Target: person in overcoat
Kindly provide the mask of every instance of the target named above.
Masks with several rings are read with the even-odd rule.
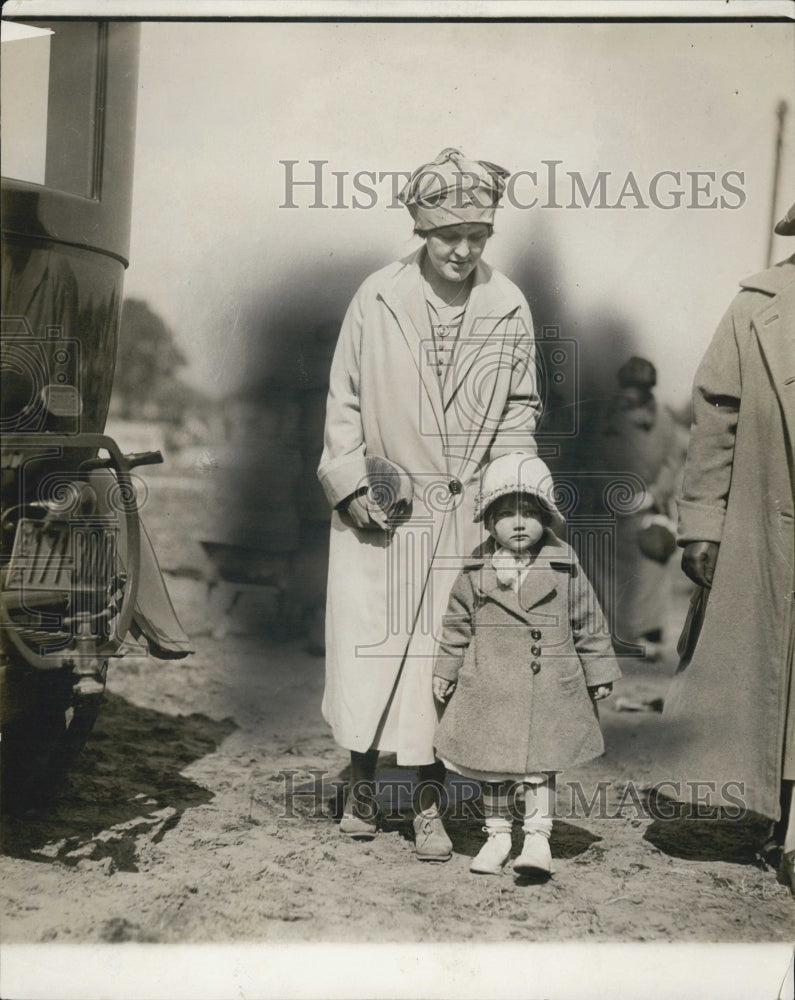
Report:
[[[525,784],[524,848],[513,866],[518,873],[551,872],[551,836],[555,773],[602,755],[604,744],[594,703],[609,695],[613,682],[620,677],[608,627],[590,584],[572,548],[557,536],[564,522],[555,504],[552,477],[543,460],[516,452],[495,459],[486,470],[475,516],[486,524],[490,537],[476,549],[452,588],[434,673],[434,694],[440,702],[449,701],[436,731],[436,752],[451,770],[482,781],[488,838],[469,868],[476,873],[499,873],[511,852],[510,797],[517,784]]]
[[[377,831],[371,796],[379,751],[395,752],[398,764],[419,767],[420,791],[415,828],[417,857],[429,860],[448,859],[452,849],[438,811],[438,789],[445,772],[433,754],[433,734],[437,718],[431,680],[434,648],[448,593],[460,565],[480,539],[471,514],[482,467],[493,457],[519,447],[535,452],[534,434],[540,411],[531,316],[526,300],[515,284],[481,260],[508,172],[488,162],[468,160],[451,148],[413,174],[401,196],[424,243],[415,253],[372,274],[358,290],[345,316],[332,364],[322,456],[318,474],[332,509],[326,631],[326,683],[322,709],[338,744],[351,751],[351,781],[340,829],[352,837],[368,837]],[[410,498],[398,514],[379,505],[367,478],[369,459],[386,459],[410,485]]]
[[[782,821],[779,825],[791,877],[795,837],[795,817],[788,800],[795,775],[795,687],[793,683],[793,598],[795,591],[795,532],[793,513],[795,418],[795,256],[743,281],[696,372],[693,391],[693,423],[679,508],[679,544],[684,546],[682,568],[700,586],[694,601],[706,604],[699,635],[684,636],[679,646],[688,650],[671,685],[663,717],[667,738],[660,759],[660,792],[685,801],[737,810],[739,802],[749,812]],[[775,231],[795,236],[795,205]]]

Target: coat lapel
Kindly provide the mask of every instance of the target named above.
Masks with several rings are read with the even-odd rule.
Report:
[[[506,310],[506,298],[497,292],[491,279],[491,268],[481,260],[477,265],[473,285],[456,346],[454,361],[452,368],[444,382],[443,391],[444,409],[448,410],[455,396],[462,391],[465,382],[496,328],[513,310]],[[491,370],[498,359],[489,357],[488,369]],[[480,398],[483,386],[479,384],[474,398]],[[481,404],[487,409],[484,399]]]
[[[795,440],[795,320],[795,266],[772,269],[772,283],[759,290],[776,292],[771,300],[763,305],[753,314],[752,321],[762,351],[769,369],[774,390],[778,395],[790,442]]]
[[[568,575],[575,562],[570,547],[547,530],[544,543],[523,581],[517,594],[512,587],[501,586],[491,560],[494,550],[493,544],[489,544],[484,551],[478,579],[479,587],[485,597],[500,605],[517,618],[535,624],[546,624],[557,625],[557,615],[546,615],[541,606],[556,594],[561,583],[561,570],[565,569]]]
[[[431,330],[421,280],[420,265],[423,247],[403,261],[404,266],[396,277],[391,289],[380,292],[379,296],[395,317],[424,387],[440,435],[445,436],[445,419],[439,380],[428,358],[428,352],[432,346]]]

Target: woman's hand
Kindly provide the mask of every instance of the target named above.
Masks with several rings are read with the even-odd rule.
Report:
[[[433,675],[433,696],[438,702],[443,703],[451,696],[456,687],[456,683],[438,675]]]
[[[389,533],[392,529],[386,515],[378,505],[369,500],[366,493],[354,496],[347,504],[345,510],[356,528],[363,530],[382,530]]]
[[[593,686],[589,686],[588,690],[590,696],[593,701],[597,701],[602,700],[610,696],[612,692],[613,683],[609,683]]]

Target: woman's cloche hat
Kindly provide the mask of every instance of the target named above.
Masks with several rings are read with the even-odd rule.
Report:
[[[554,499],[554,483],[550,470],[541,458],[519,451],[506,454],[495,459],[485,468],[482,476],[481,489],[475,498],[474,522],[478,522],[483,520],[490,505],[502,496],[515,493],[528,494],[536,498],[551,516],[553,530],[560,532],[565,525],[565,519],[558,509]]]
[[[505,169],[487,161],[470,160],[458,149],[446,148],[432,161],[416,169],[398,196],[398,200],[407,207],[413,218],[418,232],[464,223],[483,223],[493,225],[496,208],[505,188],[505,182],[510,173]]]

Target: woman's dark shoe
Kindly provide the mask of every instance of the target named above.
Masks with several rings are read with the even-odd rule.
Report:
[[[361,840],[370,840],[377,834],[377,824],[375,819],[366,819],[357,815],[352,811],[348,810],[343,815],[339,824],[339,829],[342,834],[352,839]]]

